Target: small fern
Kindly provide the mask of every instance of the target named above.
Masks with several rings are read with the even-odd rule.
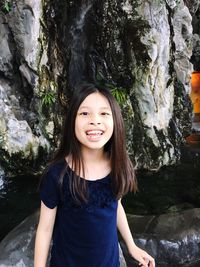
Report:
[[[46,106],[50,106],[54,103],[55,103],[56,100],[55,95],[54,93],[48,92],[49,93],[45,93],[42,97],[42,106],[45,105]]]
[[[10,1],[4,1],[3,8],[4,12],[9,13],[11,10],[12,6]]]
[[[119,87],[119,88],[112,85],[108,85],[108,87],[110,90],[112,94],[120,105],[123,105],[124,103],[127,99],[127,91],[126,93],[125,89]]]

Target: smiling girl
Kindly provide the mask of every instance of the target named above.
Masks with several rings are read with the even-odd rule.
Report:
[[[120,199],[129,191],[136,191],[137,187],[133,167],[126,151],[124,125],[120,109],[116,101],[109,91],[96,85],[84,83],[76,89],[70,103],[63,129],[63,133],[59,148],[53,160],[46,169],[40,188],[41,206],[39,223],[36,236],[34,267],[45,267],[51,240],[53,235],[53,245],[51,251],[50,267],[120,267],[117,228],[128,247],[129,252],[138,262],[141,267],[154,267],[155,263],[153,258],[147,253],[135,245],[130,231],[125,213]]]

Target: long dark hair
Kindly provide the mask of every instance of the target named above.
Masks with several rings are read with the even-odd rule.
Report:
[[[75,89],[71,99],[70,98],[70,103],[64,122],[60,145],[53,159],[48,166],[48,168],[52,165],[66,157],[70,156],[72,164],[72,170],[74,170],[72,177],[70,177],[70,190],[76,201],[80,202],[80,200],[87,201],[87,188],[86,181],[79,176],[81,169],[84,175],[84,166],[81,154],[81,145],[77,139],[75,133],[75,120],[79,107],[86,97],[91,94],[97,92],[101,93],[109,102],[112,112],[114,127],[112,136],[103,148],[108,154],[110,159],[111,165],[112,189],[115,197],[118,199],[130,191],[137,191],[137,185],[133,166],[131,162],[126,149],[124,124],[120,108],[116,100],[107,88],[96,84],[82,83]],[[62,187],[64,175],[67,169],[67,161],[66,166],[59,178],[59,183]]]

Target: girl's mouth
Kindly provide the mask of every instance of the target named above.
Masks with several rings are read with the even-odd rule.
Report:
[[[103,131],[101,130],[88,130],[87,132],[86,130],[86,135],[102,135],[103,133]]]
[[[88,130],[87,132],[86,130],[86,135],[91,139],[97,139],[101,136],[103,135],[104,131],[100,130]]]

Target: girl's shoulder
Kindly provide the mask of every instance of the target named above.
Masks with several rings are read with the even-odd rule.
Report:
[[[66,161],[63,159],[60,160],[50,164],[46,169],[44,177],[45,176],[52,177],[52,179],[56,179],[57,180],[58,176],[59,178],[61,174],[62,176],[62,172],[64,172],[66,170],[67,166]]]
[[[48,168],[49,171],[54,172],[58,172],[62,170],[66,165],[67,167],[66,161],[63,159],[61,159],[57,161],[50,164]]]
[[[45,172],[42,178],[42,180],[40,184],[40,197],[47,207],[52,208],[53,208],[58,205],[61,199],[60,196],[60,178],[65,167],[65,165],[63,161],[56,161],[58,162],[51,163],[45,170]]]

